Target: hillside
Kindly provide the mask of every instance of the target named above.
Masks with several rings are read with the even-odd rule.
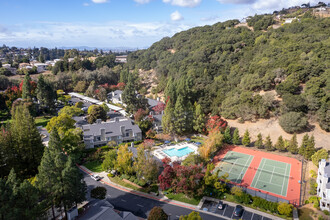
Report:
[[[205,113],[219,114],[228,119],[238,119],[242,121],[255,121],[261,118],[279,117],[282,128],[289,133],[305,131],[309,126],[307,122],[317,121],[322,129],[330,131],[330,68],[330,18],[319,19],[306,13],[289,24],[285,24],[275,30],[271,27],[275,20],[275,16],[268,15],[251,17],[247,21],[248,25],[254,27],[254,31],[239,25],[239,20],[232,20],[210,26],[198,27],[175,34],[172,38],[167,37],[152,45],[149,49],[137,51],[129,55],[128,60],[131,69],[155,70],[158,82],[156,91],[160,92],[164,91],[166,99],[170,98],[174,104],[179,95],[188,103],[192,104],[196,102],[201,105]],[[271,95],[258,95],[261,90],[268,91],[274,89],[279,97]]]

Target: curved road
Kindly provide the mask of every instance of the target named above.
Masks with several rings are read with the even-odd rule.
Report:
[[[110,203],[114,205],[116,209],[121,210],[126,210],[131,212],[138,216],[146,219],[150,211],[154,206],[160,206],[170,216],[170,220],[178,220],[181,215],[187,215],[194,210],[170,204],[139,196],[114,188],[106,184],[101,184],[103,183],[93,180],[87,173],[83,172],[85,181],[87,185],[88,189],[87,200],[91,200],[90,195],[90,190],[97,186],[104,186],[107,190],[107,199]],[[199,213],[204,220],[224,220],[226,219],[203,213]]]

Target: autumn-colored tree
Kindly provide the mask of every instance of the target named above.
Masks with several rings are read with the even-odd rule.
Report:
[[[223,136],[220,131],[216,130],[212,131],[214,132],[209,133],[208,137],[204,143],[199,149],[200,154],[201,156],[204,160],[208,160],[210,154],[214,153],[222,147],[223,140]]]
[[[165,104],[162,102],[158,102],[158,104],[151,109],[156,113],[154,114],[161,114],[165,109]]]
[[[209,118],[206,124],[206,128],[208,132],[210,132],[214,130],[218,130],[223,131],[226,129],[227,125],[228,124],[226,120],[222,119],[220,116],[217,115],[213,116],[209,117]]]
[[[128,150],[128,144],[126,144],[119,147],[117,155],[116,168],[120,173],[130,175],[133,173],[132,161],[133,153]]]
[[[142,144],[143,145],[145,149],[151,149],[151,147],[153,147],[155,143],[155,141],[151,139],[145,139]]]
[[[150,212],[148,218],[148,220],[168,220],[168,216],[163,210],[161,207],[153,207]]]
[[[151,139],[155,138],[156,133],[153,129],[149,129],[146,133],[146,137],[149,138],[153,138]]]
[[[162,190],[165,190],[171,187],[172,185],[173,178],[175,177],[175,173],[174,170],[169,164],[165,163],[164,164],[164,169],[161,174],[160,174],[158,178],[159,186]]]
[[[140,108],[140,109],[137,110],[134,115],[134,120],[137,122],[139,122],[143,120],[147,114],[147,110],[146,112],[145,110]]]

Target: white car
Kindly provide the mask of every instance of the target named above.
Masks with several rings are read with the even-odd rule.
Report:
[[[100,176],[96,175],[91,175],[91,178],[95,180],[95,181],[99,181],[101,178]]]

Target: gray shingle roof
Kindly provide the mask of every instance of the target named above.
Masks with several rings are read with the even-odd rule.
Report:
[[[120,90],[116,90],[108,94],[112,97],[110,98],[113,98],[120,99],[120,95],[124,92]]]
[[[121,126],[124,126],[126,131],[128,130],[132,130],[134,134],[141,133],[141,131],[137,124],[136,126],[131,119],[127,119],[120,119],[122,120],[99,123],[84,125],[82,127],[84,134],[84,139],[92,138],[93,136],[97,136],[101,135],[101,129],[105,129],[105,137],[109,137],[118,136],[122,135],[121,130],[120,131]]]
[[[154,107],[158,105],[158,103],[163,103],[154,99],[147,98],[148,104],[150,108]]]

